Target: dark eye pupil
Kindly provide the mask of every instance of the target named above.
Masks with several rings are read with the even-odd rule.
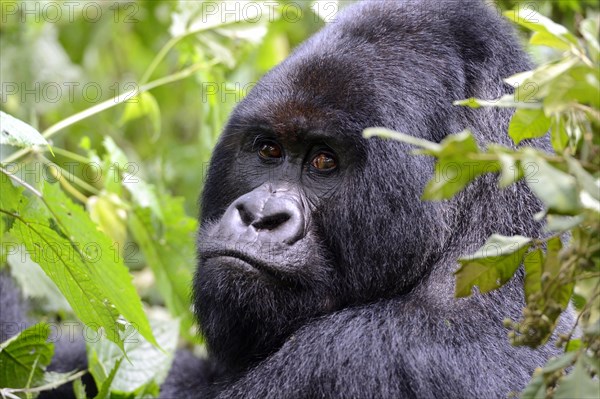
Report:
[[[321,153],[314,157],[312,162],[312,166],[317,169],[320,170],[329,170],[333,169],[337,166],[336,163],[335,159],[328,155],[329,154]]]
[[[279,158],[282,156],[280,147],[274,144],[267,143],[262,145],[259,151],[259,156],[266,159]]]

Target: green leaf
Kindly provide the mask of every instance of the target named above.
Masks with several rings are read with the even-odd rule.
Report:
[[[582,344],[582,343],[581,339],[571,339],[567,344],[565,348],[565,351],[568,352],[572,352],[577,351],[581,348]]]
[[[541,294],[542,288],[541,281],[543,261],[544,261],[544,254],[541,249],[537,249],[530,252],[526,255],[523,263],[525,271],[525,279],[524,283],[525,297],[527,304],[531,304],[533,301],[534,294]]]
[[[10,271],[12,275],[18,283],[22,293],[27,298],[35,298],[40,304],[41,309],[47,312],[56,312],[65,311],[72,312],[71,307],[62,294],[56,285],[48,276],[38,264],[34,262],[28,254],[23,246],[18,246],[18,248],[9,255],[7,261],[11,267]]]
[[[499,178],[498,182],[499,188],[505,188],[521,179],[524,175],[519,161],[509,155],[503,154],[498,154],[499,160],[502,166],[502,171]]]
[[[49,325],[41,323],[30,327],[0,344],[0,387],[19,388],[28,388],[34,386],[43,380],[45,368],[50,362],[54,352],[54,344],[47,342],[50,331]]]
[[[95,257],[82,255],[71,243],[50,227],[33,218],[25,211],[23,217],[16,220],[10,233],[24,244],[33,261],[40,265],[44,271],[56,284],[71,306],[76,315],[87,325],[96,331],[103,327],[107,334],[116,341],[120,341],[119,335],[120,325],[118,318],[119,315],[114,306],[105,296],[103,292],[92,280],[88,271],[88,263]]]
[[[585,40],[588,45],[589,52],[591,57],[593,61],[597,63],[600,58],[600,44],[598,40],[600,29],[599,22],[597,16],[595,19],[593,16],[585,19],[581,22],[580,27],[580,31]]]
[[[578,44],[577,40],[573,34],[571,33],[563,26],[554,22],[550,19],[533,10],[528,7],[520,7],[516,10],[512,10],[504,12],[504,15],[510,20],[537,33],[541,34],[545,37],[552,37],[556,40],[564,44],[560,49],[565,49],[562,47],[566,46],[569,48]]]
[[[23,196],[24,187],[15,185],[7,174],[1,172],[0,177],[0,189],[2,193],[0,196],[0,209],[4,210],[8,212],[13,212],[20,208],[27,199]]]
[[[550,232],[565,232],[574,228],[586,220],[584,215],[571,216],[567,216],[555,215],[551,214],[546,216],[546,222],[545,229]]]
[[[526,182],[539,199],[545,204],[549,212],[564,215],[575,215],[581,210],[579,192],[575,178],[553,167],[541,157],[530,151],[525,152],[525,162],[536,167],[537,171],[526,179]]]
[[[156,344],[147,319],[142,307],[141,301],[131,281],[131,277],[120,256],[116,256],[113,243],[107,236],[100,232],[83,208],[75,204],[59,189],[58,185],[45,184],[44,189],[44,197],[46,202],[61,226],[66,226],[65,234],[72,240],[78,240],[84,248],[91,248],[93,259],[90,265],[86,267],[89,276],[98,287],[102,287],[102,291],[106,297],[127,320],[138,328],[141,334],[152,343]]]
[[[76,399],[86,399],[87,397],[85,389],[85,386],[82,381],[81,377],[73,382],[73,389],[74,395]]]
[[[461,265],[455,273],[456,279],[455,297],[465,297],[471,295],[471,289],[475,286],[479,287],[480,292],[484,293],[500,287],[508,281],[514,274],[521,262],[525,253],[530,245],[532,239],[521,236],[513,236],[509,237],[493,234],[486,242],[476,253],[459,259]]]
[[[140,333],[152,341],[151,331],[136,291],[131,282],[131,278],[120,257],[116,256],[110,240],[98,230],[85,211],[66,197],[57,185],[43,184],[43,202],[51,212],[51,218],[45,208],[41,208],[38,200],[26,204],[15,211],[2,210],[15,217],[15,221],[9,233],[19,242],[24,244],[33,261],[40,265],[44,271],[54,282],[65,297],[78,317],[87,325],[97,331],[102,327],[111,340],[122,346],[119,332],[123,329],[122,322],[119,318],[120,314],[139,328]]]
[[[151,322],[153,333],[163,351],[157,349],[132,330],[133,334],[127,336],[125,340],[125,349],[128,361],[121,364],[110,385],[110,392],[132,393],[145,386],[153,383],[158,384],[162,383],[169,370],[176,347],[179,334],[179,321],[164,321],[154,320]],[[122,354],[118,347],[105,338],[96,342],[90,343],[90,353],[96,353],[89,360],[92,370],[113,370],[122,358]],[[100,374],[96,378],[101,381],[104,375]],[[101,366],[93,363],[98,362]]]
[[[531,109],[519,109],[515,111],[509,124],[508,133],[515,144],[519,144],[522,140],[544,136],[548,132],[551,123],[551,119],[547,117],[542,109],[533,110]]]
[[[534,45],[538,45],[545,46],[557,49],[563,51],[569,50],[571,48],[571,44],[559,38],[552,34],[545,32],[536,32],[532,34],[530,40],[530,44]]]
[[[121,365],[124,357],[122,356],[114,362],[110,370],[110,373],[103,378],[101,384],[94,374],[94,370],[98,369],[95,367],[91,367],[90,371],[94,377],[96,384],[100,386],[97,394],[94,399],[107,399],[111,397],[110,392],[113,381]]]
[[[563,311],[567,307],[573,291],[573,283],[564,284],[559,277],[560,277],[562,262],[560,255],[562,248],[562,243],[559,237],[553,237],[547,241],[547,251],[543,268],[543,276],[548,277],[542,280],[542,287],[548,303],[555,302]],[[558,317],[558,315],[547,315],[552,318]]]
[[[128,226],[131,233],[141,250],[147,263],[151,268],[156,278],[157,287],[165,301],[172,315],[182,318],[182,330],[187,331],[193,322],[193,317],[190,311],[190,285],[195,257],[195,250],[194,237],[197,225],[196,220],[186,215],[183,206],[183,199],[160,196],[159,201],[165,219],[163,223],[154,223],[151,209],[136,206],[128,218]]]
[[[1,129],[0,138],[0,145],[10,145],[20,147],[29,147],[35,145],[45,145],[49,147],[49,144],[45,138],[34,128],[28,124],[1,111],[0,112],[0,125]]]
[[[521,166],[521,162],[515,157],[515,151],[509,148],[495,144],[490,144],[487,148],[487,153],[496,155],[501,168],[500,177],[498,181],[499,187],[504,188],[523,178],[524,172]]]
[[[571,399],[575,398],[580,399],[596,399],[600,397],[600,385],[597,380],[593,379],[586,369],[584,362],[580,359],[575,364],[575,366],[571,373],[561,379],[557,388],[554,394],[554,399]]]
[[[450,135],[443,140],[438,146],[433,149],[426,149],[420,153],[432,155],[438,158],[435,167],[434,177],[429,181],[424,190],[423,199],[432,200],[441,200],[450,198],[466,187],[469,183],[482,174],[497,172],[500,168],[500,162],[493,160],[470,160],[468,156],[480,154],[476,141],[470,132],[465,131],[457,134]]]
[[[121,201],[116,194],[103,191],[99,195],[89,197],[86,206],[91,219],[112,241],[118,245],[124,245],[127,236],[126,223],[126,218],[127,214]]]
[[[543,100],[544,111],[546,115],[556,114],[570,110],[576,103],[588,105],[597,109],[600,105],[600,71],[596,68],[585,65],[576,65],[565,72],[548,83],[541,93],[545,96]]]
[[[504,81],[515,88],[515,101],[524,102],[540,99],[546,96],[550,91],[549,86],[554,80],[575,66],[582,63],[578,57],[571,56],[553,63],[543,64],[534,70],[522,72],[505,79]]]
[[[569,156],[564,156],[568,166],[570,173],[575,176],[578,186],[580,187],[592,196],[595,200],[600,200],[600,178],[596,178],[586,170],[582,167],[580,161]]]
[[[150,119],[153,131],[153,135],[152,139],[156,140],[160,134],[161,130],[161,117],[160,108],[156,100],[153,95],[146,91],[147,92],[142,92],[127,102],[119,123],[122,126],[128,122],[139,118],[146,117]]]
[[[551,140],[552,146],[556,153],[561,154],[567,147],[569,143],[569,136],[566,129],[564,117],[556,116],[553,119],[551,130]]]
[[[552,374],[557,371],[565,369],[571,366],[577,357],[577,353],[569,352],[555,357],[550,358],[542,370],[543,374],[548,375]]]

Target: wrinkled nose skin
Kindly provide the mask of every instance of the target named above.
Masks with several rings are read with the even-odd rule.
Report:
[[[225,236],[233,238],[235,241],[246,242],[281,243],[292,245],[304,236],[304,228],[305,222],[302,203],[297,193],[288,189],[274,189],[269,185],[263,185],[235,200],[226,211],[220,223],[220,229]]]

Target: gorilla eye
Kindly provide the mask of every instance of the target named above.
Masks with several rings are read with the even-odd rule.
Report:
[[[283,154],[281,147],[277,144],[272,142],[268,142],[260,144],[258,152],[259,157],[265,160],[270,160],[282,158]]]
[[[321,152],[316,154],[311,161],[311,166],[316,169],[320,171],[326,172],[334,170],[337,166],[336,160],[331,153]]]

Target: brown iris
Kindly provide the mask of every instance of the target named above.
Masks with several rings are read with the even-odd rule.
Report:
[[[320,152],[314,157],[311,162],[311,166],[320,171],[331,171],[337,167],[337,163],[334,157],[330,154],[324,152]]]
[[[277,159],[282,157],[282,150],[280,146],[274,143],[263,143],[260,147],[258,154],[262,159]]]

